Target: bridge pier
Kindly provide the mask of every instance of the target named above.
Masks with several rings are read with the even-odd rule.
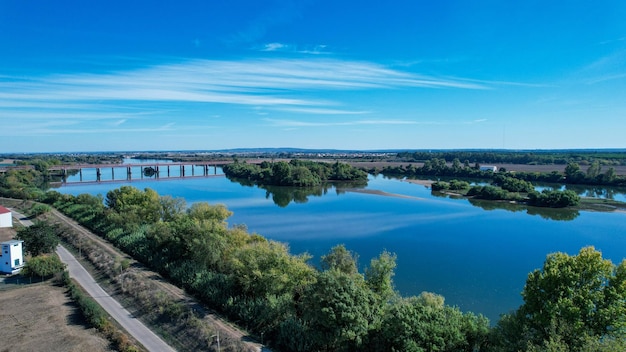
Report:
[[[174,162],[161,164],[157,163],[119,164],[84,164],[62,165],[54,166],[49,169],[57,175],[62,176],[62,183],[125,181],[132,181],[135,179],[143,179],[147,177],[144,173],[145,169],[149,168],[154,170],[154,178],[151,173],[150,178],[160,179],[161,177],[166,178],[184,178],[206,176],[206,177],[217,176],[217,167],[227,163],[220,161],[215,162]],[[107,168],[111,168],[111,178],[103,175]],[[162,175],[160,173],[161,166],[167,168],[167,172]],[[180,174],[177,174],[173,167],[179,167]],[[137,175],[133,168],[139,168],[139,178]],[[115,168],[119,168],[117,178],[115,176]],[[191,171],[187,168],[191,166]]]

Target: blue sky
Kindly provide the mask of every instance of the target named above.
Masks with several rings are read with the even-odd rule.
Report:
[[[231,148],[278,147],[353,149],[444,149],[477,148],[535,149],[626,148],[626,1],[392,1],[239,1],[49,1],[0,0],[0,152],[117,151],[148,150],[210,150]]]

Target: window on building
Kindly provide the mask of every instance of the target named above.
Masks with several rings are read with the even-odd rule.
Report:
[[[19,259],[15,259],[14,264],[15,266],[19,266],[20,264],[20,259],[18,258]]]

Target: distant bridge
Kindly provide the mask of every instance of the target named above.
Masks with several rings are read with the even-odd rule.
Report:
[[[193,161],[189,162],[149,163],[151,162],[127,164],[80,164],[56,165],[47,168],[51,173],[62,177],[64,183],[84,183],[122,181],[130,181],[144,179],[160,179],[194,177],[223,176],[223,172],[218,173],[218,166],[221,166],[232,163],[232,161]],[[78,174],[78,180],[69,181],[71,176]]]

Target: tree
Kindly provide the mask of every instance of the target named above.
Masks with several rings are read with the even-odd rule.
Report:
[[[344,273],[348,274],[352,274],[357,273],[357,255],[352,252],[347,250],[344,245],[337,245],[330,250],[329,254],[328,254],[321,257],[321,263],[322,269],[326,270],[335,269]]]
[[[38,256],[45,253],[49,253],[53,252],[59,243],[59,239],[58,236],[59,230],[57,226],[50,225],[44,222],[37,221],[32,226],[23,228],[18,231],[16,238],[24,241],[25,251],[34,257]]]
[[[595,180],[600,174],[601,170],[601,166],[599,161],[596,160],[588,167],[587,172],[587,178],[591,181]]]
[[[603,182],[607,184],[611,184],[616,180],[617,176],[617,174],[615,168],[611,167],[605,172],[605,173],[602,177]]]
[[[574,206],[578,205],[580,201],[580,197],[574,191],[568,190],[562,191],[556,190],[552,190],[544,189],[541,193],[533,191],[528,194],[528,204],[533,206],[557,208],[562,208],[570,206]]]
[[[430,351],[473,351],[485,339],[488,323],[485,319],[479,320],[474,316],[465,317],[458,308],[446,306],[442,296],[426,292],[417,297],[402,298],[393,302],[386,307],[382,320],[380,332],[374,339],[375,350],[400,351],[413,351],[417,352]],[[471,342],[468,337],[472,338]]]
[[[372,308],[375,300],[372,292],[367,286],[361,274],[350,274],[336,269],[332,269],[320,273],[316,283],[310,286],[304,294],[301,309],[304,323],[310,330],[307,335],[314,347],[310,350],[323,351],[353,351],[362,350],[364,342],[369,330],[371,322],[375,319]]]
[[[106,196],[106,205],[117,212],[120,216],[124,226],[134,224],[136,225],[153,223],[161,219],[161,205],[158,194],[154,190],[147,188],[143,191],[131,186],[121,186],[123,187],[109,191]]]
[[[386,251],[384,251],[379,257],[371,260],[370,266],[365,273],[365,278],[368,285],[372,291],[378,295],[381,299],[384,302],[393,296],[394,292],[393,283],[392,279],[395,273],[394,270],[396,266],[396,262],[397,256]]]
[[[584,181],[585,175],[578,164],[576,163],[572,162],[568,163],[564,171],[567,183],[578,183]]]
[[[548,256],[541,270],[536,270],[529,275],[522,294],[525,303],[519,308],[535,342],[547,341],[557,333],[563,342],[572,348],[579,348],[584,342],[584,337],[589,336],[596,338],[613,337],[626,338],[626,260],[617,266],[602,257],[601,253],[592,247],[586,247],[581,249],[578,255],[572,256],[562,253],[553,253]]]
[[[272,169],[272,173],[274,180],[274,185],[290,185],[292,178],[290,165],[286,162],[280,161],[273,164]]]
[[[39,256],[33,257],[27,261],[24,267],[21,272],[22,275],[27,276],[31,276],[48,277],[60,272],[61,272],[65,269],[66,265],[60,261],[57,255],[41,255]]]

